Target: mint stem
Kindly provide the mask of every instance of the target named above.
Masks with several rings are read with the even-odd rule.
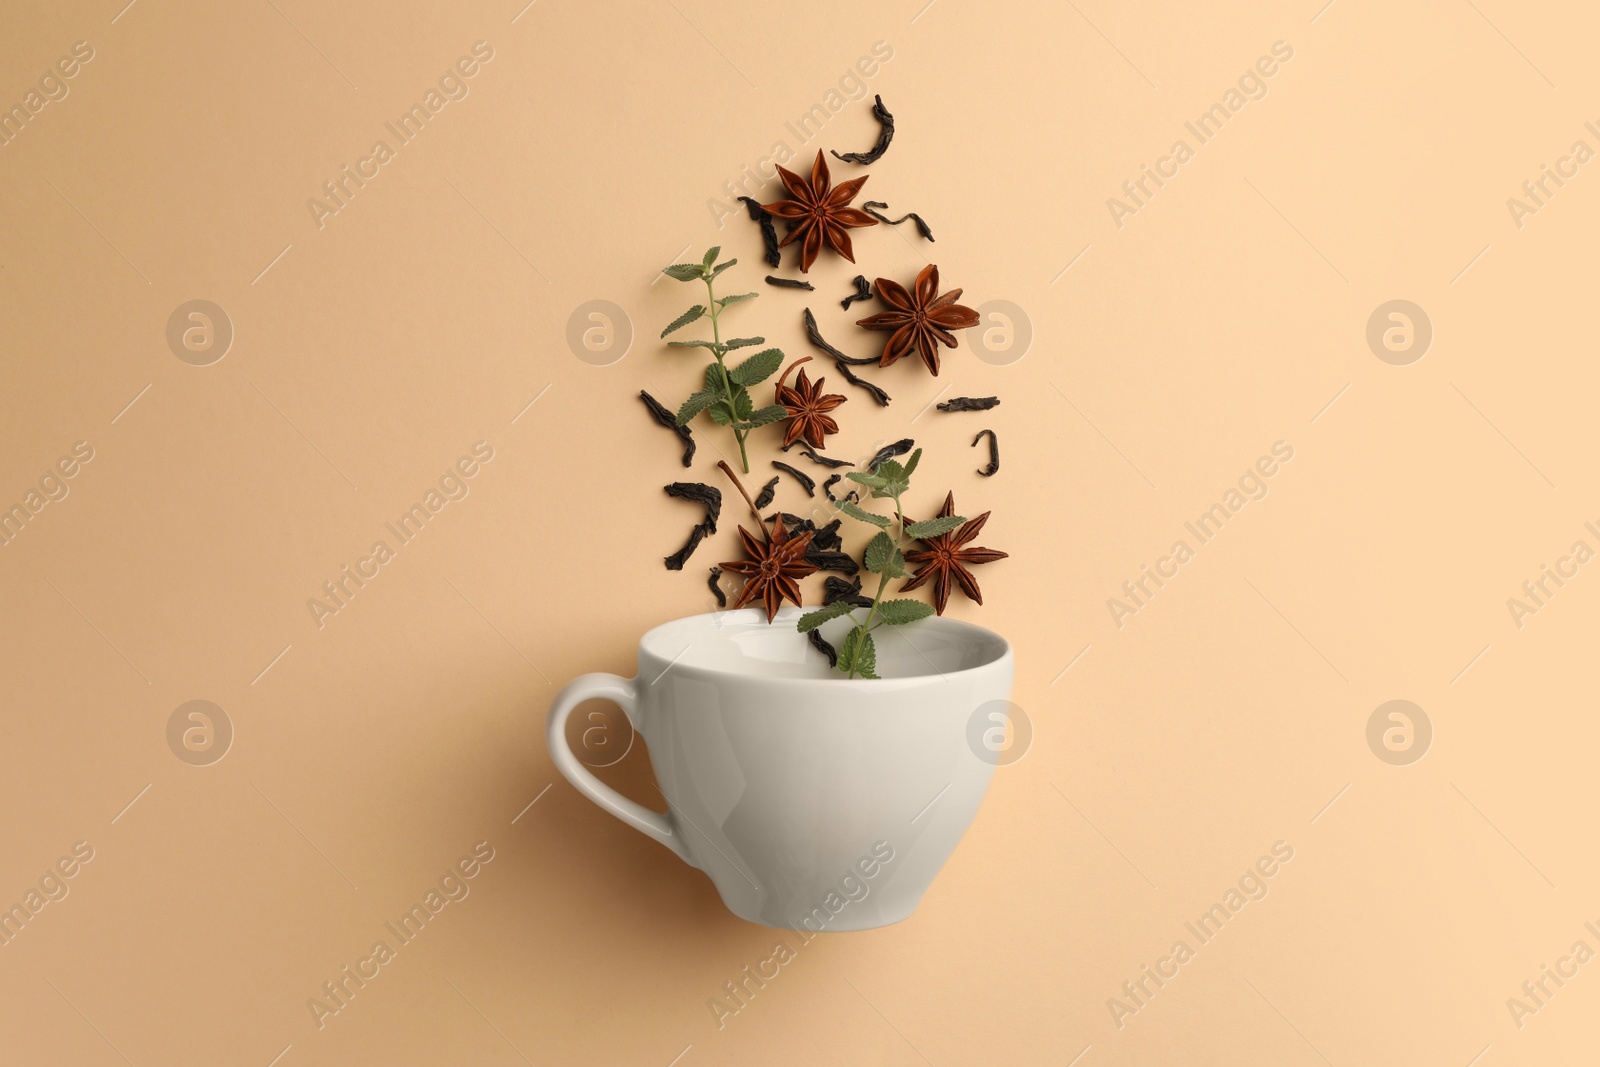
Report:
[[[720,371],[726,402],[729,406],[730,416],[737,420],[737,413],[733,408],[733,388],[724,360],[723,350],[720,340],[720,330],[718,321],[719,309],[714,294],[713,281],[709,276],[704,279],[708,292],[708,305],[713,331],[713,354]],[[733,431],[739,446],[742,469],[745,474],[750,473],[746,449],[746,432],[734,426]]]
[[[885,592],[890,577],[886,574],[882,574],[866,619],[854,628],[860,634],[856,639],[859,644],[874,627],[873,622]],[[900,497],[897,493],[893,498],[895,511],[896,525],[895,547],[897,551],[905,544],[905,522],[901,507]],[[847,677],[847,681],[856,677],[855,659],[852,659],[851,667]]]

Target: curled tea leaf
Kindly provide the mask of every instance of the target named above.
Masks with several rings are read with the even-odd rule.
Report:
[[[981,476],[992,477],[999,471],[1000,467],[999,449],[997,436],[992,429],[984,429],[973,439],[972,446],[976,447],[979,442],[986,434],[989,438],[990,452],[990,459],[987,465],[977,471]]]
[[[831,150],[833,155],[842,161],[864,165],[870,165],[881,158],[891,143],[895,128],[893,115],[885,108],[879,95],[875,95],[872,112],[880,125],[879,135],[873,147],[867,152],[851,152],[842,154]]]

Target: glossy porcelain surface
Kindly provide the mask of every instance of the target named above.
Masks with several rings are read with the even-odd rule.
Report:
[[[755,609],[682,618],[652,630],[641,639],[636,679],[594,673],[572,681],[552,703],[547,737],[558,769],[585,795],[707,873],[729,909],[742,918],[771,926],[826,931],[865,929],[897,922],[911,913],[973,819],[995,767],[975,738],[990,721],[986,711],[1009,698],[1013,672],[1012,652],[1002,637],[980,627],[940,617],[877,631],[879,680],[843,680],[793,627],[799,610],[787,608],[771,626]],[[613,700],[624,709],[647,745],[669,811],[653,813],[601,784],[566,747],[564,722],[574,705],[593,697]],[[849,623],[839,619],[824,630],[836,642]]]

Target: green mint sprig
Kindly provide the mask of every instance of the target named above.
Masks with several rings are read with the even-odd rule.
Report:
[[[910,477],[919,462],[922,450],[918,448],[904,465],[895,460],[885,460],[870,472],[849,472],[845,476],[870,491],[869,499],[892,499],[894,516],[871,512],[846,499],[840,503],[840,510],[851,518],[879,528],[863,550],[861,568],[880,576],[878,586],[865,618],[857,622],[839,645],[837,668],[848,677],[878,678],[873,631],[884,625],[899,626],[933,615],[933,606],[911,598],[884,600],[884,596],[889,580],[906,576],[903,548],[909,541],[932,538],[959,528],[966,520],[961,516],[949,516],[907,523],[900,500],[909,489]],[[850,615],[856,609],[848,600],[840,600],[801,616],[796,628],[804,634],[833,619]]]
[[[745,440],[752,430],[787,419],[789,412],[782,404],[756,408],[748,389],[771,376],[782,364],[783,352],[773,347],[756,353],[730,369],[724,359],[732,351],[764,344],[764,337],[732,338],[726,342],[721,341],[719,316],[731,305],[758,297],[754,292],[716,298],[714,284],[716,277],[737,263],[735,258],[713,266],[721,246],[710,247],[700,264],[686,263],[669,266],[662,273],[682,282],[702,281],[707,289],[707,302],[690,307],[663,330],[660,338],[703,318],[710,318],[712,340],[668,341],[669,346],[681,348],[705,348],[711,352],[715,361],[707,366],[703,387],[682,403],[675,420],[683,426],[704,411],[716,425],[730,427],[737,441],[744,474],[750,472]]]

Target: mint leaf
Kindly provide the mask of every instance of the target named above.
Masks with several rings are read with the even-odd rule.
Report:
[[[902,625],[922,619],[934,614],[933,607],[921,601],[913,599],[895,599],[878,603],[878,613],[885,624],[893,626]]]
[[[930,539],[957,529],[967,521],[964,517],[956,516],[938,517],[909,524],[905,527],[905,536],[922,540]]]
[[[720,251],[720,246],[712,246],[705,254],[701,268],[702,271],[710,269]]]
[[[680,281],[691,281],[700,280],[703,276],[703,268],[695,264],[677,264],[666,267],[661,273]]]
[[[903,576],[905,572],[903,568],[904,559],[887,532],[879,532],[869,542],[863,554],[863,566],[870,572],[893,578]]]
[[[866,511],[848,500],[841,500],[838,505],[840,510],[849,516],[860,521],[871,523],[885,529],[889,526],[892,521],[890,517]]]
[[[724,391],[724,385],[720,365],[714,362],[707,365],[705,377],[704,389],[720,396]]]
[[[781,364],[784,355],[779,348],[770,348],[762,351],[750,357],[729,372],[730,379],[736,384],[747,386],[756,384],[771,376]]]
[[[782,420],[789,417],[788,409],[780,405],[770,405],[756,411],[740,424],[740,429],[750,429],[759,428]]]
[[[730,305],[750,299],[756,298],[759,294],[753,292],[727,296],[716,301],[720,308],[725,308]]]
[[[859,640],[860,629],[851,629],[837,648],[837,669],[848,675],[851,670]]]
[[[733,402],[733,413],[735,418],[741,420],[748,420],[754,413],[754,405],[747,390],[741,386],[735,385],[732,398]]]
[[[721,397],[720,394],[709,391],[702,391],[691,395],[682,405],[676,415],[677,425],[685,425]]]
[[[854,609],[848,600],[840,600],[803,615],[797,622],[797,630],[801,633],[808,633],[817,628],[824,623],[847,614]]]
[[[737,259],[732,259],[723,263],[717,265],[709,274],[709,278],[713,279],[725,270],[733,266],[737,263]]]
[[[909,478],[906,470],[897,460],[889,459],[879,464],[875,472],[878,477],[882,479],[884,484],[874,496],[898,497],[909,489]]]
[[[752,337],[750,338],[736,338],[724,343],[725,350],[730,351],[746,347],[749,347],[765,343],[764,337]]]
[[[702,340],[695,340],[693,341],[667,341],[668,346],[687,348],[701,347],[714,352],[718,352],[721,347],[716,343],[712,341]]]
[[[660,337],[664,338],[669,334],[691,322],[695,321],[704,315],[706,311],[706,306],[697,304],[681,315],[671,323],[661,332]]]
[[[707,410],[714,423],[720,426],[727,426],[734,421],[734,415],[730,408],[729,401],[725,398],[720,398]]]
[[[875,646],[872,634],[853,630],[852,633],[860,633],[860,639],[854,652],[852,663],[852,667],[855,672],[865,678],[874,679],[878,678],[875,672]]]
[[[904,468],[904,477],[908,480],[918,465],[922,452],[922,448],[917,448],[911,455]]]
[[[862,472],[852,471],[845,474],[846,478],[857,483],[870,488],[881,488],[886,484],[885,480],[876,475]]]

